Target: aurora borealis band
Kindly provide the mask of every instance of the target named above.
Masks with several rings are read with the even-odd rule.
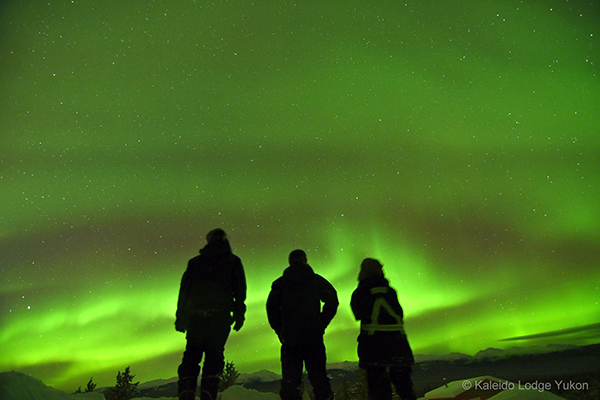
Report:
[[[415,353],[475,352],[490,347],[597,343],[600,339],[600,181],[600,6],[592,1],[491,1],[437,2],[349,1],[340,2],[150,1],[0,2],[0,275],[0,371],[15,370],[28,373],[54,387],[74,390],[92,377],[99,386],[114,385],[114,377],[128,365],[139,380],[175,377],[185,341],[173,326],[179,283],[188,259],[195,256],[209,230],[220,226],[228,232],[234,252],[243,260],[248,281],[247,322],[240,332],[231,334],[225,353],[241,372],[279,369],[279,342],[266,321],[265,302],[271,284],[285,268],[288,253],[297,247],[307,251],[310,264],[337,288],[341,305],[326,335],[329,362],[356,360],[357,325],[348,305],[362,258],[379,257],[404,306],[406,330]]]

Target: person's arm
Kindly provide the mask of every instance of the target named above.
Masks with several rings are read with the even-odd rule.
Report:
[[[359,286],[353,293],[351,299],[351,308],[355,318],[357,321],[361,321],[364,319],[369,317],[371,312],[371,308],[368,304],[368,299],[365,295],[363,290]]]
[[[320,300],[324,303],[321,314],[321,319],[323,323],[324,330],[329,324],[335,315],[336,314],[339,303],[336,290],[328,281],[322,278],[323,286],[320,293]]]
[[[390,288],[390,297],[389,302],[393,310],[398,313],[398,314],[403,320],[403,310],[400,304],[398,299],[397,292],[392,288]]]
[[[233,292],[234,304],[233,316],[235,323],[233,329],[238,332],[244,324],[246,308],[245,302],[247,293],[247,285],[243,266],[241,261],[238,257],[234,266]]]
[[[178,299],[177,305],[175,327],[177,331],[181,332],[185,332],[187,329],[188,322],[188,317],[186,307],[190,296],[191,274],[190,262],[188,262],[188,266],[182,277]]]
[[[281,335],[282,325],[281,295],[281,290],[276,286],[278,286],[275,281],[273,284],[267,300],[266,306],[268,321],[271,327],[279,337],[280,333]]]

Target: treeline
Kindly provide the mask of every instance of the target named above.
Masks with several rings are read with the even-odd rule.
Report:
[[[138,386],[140,382],[134,382],[135,375],[131,373],[130,366],[125,368],[124,372],[118,371],[116,378],[116,385],[108,390],[105,395],[106,400],[129,400],[139,396],[139,391]],[[220,376],[219,393],[225,390],[229,387],[235,385],[240,374],[237,371],[233,362],[227,362],[224,369]],[[91,377],[85,388],[82,392],[81,385],[73,394],[93,392],[96,388],[97,385],[93,382],[93,377]]]

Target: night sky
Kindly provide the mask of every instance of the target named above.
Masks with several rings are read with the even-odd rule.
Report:
[[[99,386],[114,385],[116,373],[129,365],[140,381],[174,377],[186,340],[173,327],[179,283],[187,262],[205,243],[205,233],[219,226],[228,232],[234,252],[243,259],[248,282],[247,321],[241,332],[231,334],[225,356],[242,372],[279,371],[279,342],[266,321],[265,303],[271,282],[281,275],[291,249],[304,248],[314,269],[337,287],[341,305],[326,335],[329,362],[355,361],[358,328],[348,305],[362,258],[380,258],[404,308],[406,330],[415,353],[475,352],[490,347],[596,343],[600,341],[600,59],[600,4],[595,1],[306,1],[302,2],[198,1],[13,1],[0,2],[0,370],[28,372],[51,386],[73,391],[92,377]]]

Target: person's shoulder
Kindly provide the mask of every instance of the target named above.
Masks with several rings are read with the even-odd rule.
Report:
[[[326,279],[326,278],[319,274],[316,274],[316,272],[313,278],[318,284],[325,285],[332,287],[334,286]]]
[[[190,259],[189,258],[188,264],[191,265],[196,264],[200,262],[202,258],[202,254],[201,256],[200,254],[195,256]]]
[[[281,288],[284,284],[285,278],[282,276],[273,281],[271,285],[272,289],[277,289]]]
[[[241,258],[233,253],[229,253],[229,258],[237,263],[241,264],[242,262]]]
[[[388,285],[388,290],[390,294],[391,295],[397,298],[398,294],[397,296],[397,290],[393,287]]]
[[[364,285],[362,285],[359,283],[357,287],[354,290],[352,294],[353,297],[360,296],[364,296],[368,294],[370,289]]]

